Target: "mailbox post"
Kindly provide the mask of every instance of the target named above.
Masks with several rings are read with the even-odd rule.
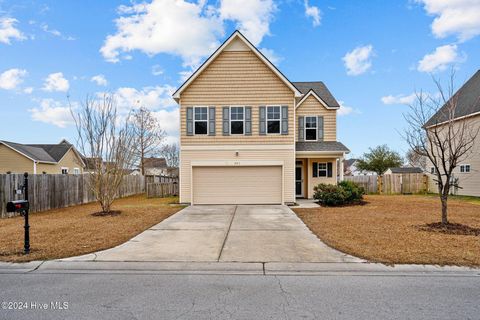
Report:
[[[24,200],[20,200],[12,201],[7,203],[7,212],[16,212],[21,213],[24,217],[24,253],[29,255],[30,251],[29,230],[29,212],[28,189],[28,173],[24,173],[24,184],[22,188],[24,193]]]
[[[29,229],[30,228],[29,223],[29,207],[28,186],[28,174],[26,171],[24,174],[24,199],[27,203],[27,207],[24,211],[25,222],[24,227],[24,253],[29,255],[30,251]]]

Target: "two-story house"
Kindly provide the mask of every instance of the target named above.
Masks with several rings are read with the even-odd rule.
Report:
[[[342,179],[344,155],[350,151],[337,140],[336,116],[339,104],[322,82],[291,82],[254,46],[240,32],[236,30],[191,76],[173,95],[180,107],[180,202],[195,204],[285,204],[294,203],[297,197],[313,198],[313,186],[319,183],[337,183],[337,165]]]

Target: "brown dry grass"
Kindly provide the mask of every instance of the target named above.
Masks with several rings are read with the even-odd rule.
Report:
[[[99,211],[99,205],[89,204],[37,213],[30,214],[30,231],[31,253],[23,256],[23,227],[24,221],[23,217],[17,217],[0,220],[0,260],[20,262],[36,260],[54,259],[81,255],[113,247],[125,242],[131,238],[168,217],[184,207],[171,204],[177,202],[177,198],[154,198],[148,199],[142,195],[115,200],[112,209],[121,211],[120,215],[102,216],[93,216],[92,214]]]
[[[293,209],[297,214],[315,234],[327,244],[343,252],[372,261],[390,264],[426,264],[480,266],[480,236],[448,234],[443,232],[422,230],[422,226],[440,221],[440,204],[438,199],[430,196],[391,196],[369,195],[365,197],[367,204],[355,206],[337,207],[325,207],[310,209]],[[480,205],[458,200],[451,200],[449,204],[449,222],[466,225],[472,228],[480,228]]]

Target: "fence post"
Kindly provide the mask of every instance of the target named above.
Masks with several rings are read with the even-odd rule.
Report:
[[[377,177],[377,192],[380,194],[384,193],[383,192],[383,176],[379,175]]]

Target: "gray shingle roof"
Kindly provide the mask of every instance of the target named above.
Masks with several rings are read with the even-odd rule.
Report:
[[[318,151],[325,152],[323,151],[341,152],[345,152],[347,153],[351,151],[344,145],[340,142],[334,141],[321,141],[319,142],[296,142],[296,151]]]
[[[480,111],[480,69],[454,94],[454,96],[450,99],[457,99],[457,104],[455,112],[455,118],[469,115]],[[427,121],[426,126],[434,125],[448,120],[448,110],[449,104],[448,102],[433,116]]]
[[[0,140],[3,143],[34,160],[42,162],[58,162],[72,146],[72,145],[67,142],[63,142],[59,144],[22,144],[6,141]]]
[[[417,167],[396,167],[392,168],[388,168],[393,172],[391,173],[422,173],[423,171],[421,168]]]
[[[43,149],[44,150],[57,162],[63,157],[72,146],[71,144],[64,142],[66,143],[54,144],[30,144],[26,145],[29,146]]]
[[[323,82],[319,81],[313,82],[291,82],[302,94],[307,94],[311,89],[330,107],[339,107],[339,103],[336,100]]]

